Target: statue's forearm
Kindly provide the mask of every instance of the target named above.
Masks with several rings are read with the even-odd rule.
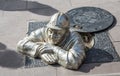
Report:
[[[29,40],[25,38],[23,40],[19,41],[18,45],[17,46],[18,51],[22,53],[26,54],[30,56],[35,57],[35,55],[37,51],[37,49],[38,49],[40,45],[36,44],[37,43],[32,42]]]
[[[78,53],[80,54],[76,56],[75,55],[75,54],[70,51],[68,51],[64,50],[59,47],[55,47],[54,50],[54,51],[58,58],[58,63],[63,66],[70,69],[78,69],[79,65],[81,64],[83,59],[82,60],[83,57],[79,56],[83,54]]]

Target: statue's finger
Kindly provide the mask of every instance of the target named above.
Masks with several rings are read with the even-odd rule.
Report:
[[[51,60],[46,53],[45,56],[47,58],[48,62],[51,62]]]
[[[56,58],[54,54],[51,54],[51,55],[54,60],[55,62],[56,60]]]
[[[53,62],[51,63],[55,62],[55,61],[51,55],[52,54],[48,54],[48,56],[50,60],[50,62]]]
[[[49,62],[49,60],[46,55],[47,54],[43,54],[42,57],[42,59],[46,61],[47,62]]]

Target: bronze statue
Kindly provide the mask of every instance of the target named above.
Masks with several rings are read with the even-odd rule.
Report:
[[[66,68],[73,69],[78,69],[81,64],[85,58],[85,46],[83,40],[81,36],[78,32],[73,32],[69,30],[69,26],[70,24],[68,16],[65,14],[60,12],[53,15],[50,21],[47,25],[47,27],[40,28],[34,31],[28,36],[23,39],[24,40],[19,41],[18,46],[17,44],[18,51],[22,53],[23,54],[33,57],[37,57],[40,58],[49,64],[53,64],[57,63],[61,65]]]

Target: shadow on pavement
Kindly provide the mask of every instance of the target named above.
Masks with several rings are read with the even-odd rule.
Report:
[[[95,63],[93,64],[83,64],[78,71],[82,72],[87,73],[94,69],[96,67],[100,67],[101,64],[104,64],[102,63]]]
[[[89,72],[96,67],[100,67],[103,63],[113,62],[114,61],[114,57],[110,54],[104,50],[97,49],[93,48],[90,52],[91,52],[93,53],[89,53],[88,51],[87,56],[83,64],[81,65],[79,70],[77,71],[88,73]]]
[[[5,45],[2,43],[0,43],[0,50],[2,50],[6,49],[6,45]]]
[[[22,67],[24,65],[23,61],[23,57],[19,54],[14,51],[15,50],[10,50],[5,47],[7,46],[1,43],[0,44],[0,66],[2,67],[11,68],[15,69],[16,68]],[[3,49],[3,47],[4,47],[4,48]],[[1,50],[1,48],[2,48],[2,49]]]
[[[43,15],[50,16],[57,12],[59,11],[54,8],[50,6],[36,2],[37,1],[31,1],[17,0],[0,0],[0,10],[9,11],[28,11],[39,15]]]
[[[112,62],[118,58],[119,59],[119,57],[116,57],[114,56],[115,54],[113,54],[113,53],[117,53],[114,51],[114,52],[112,52],[112,54],[111,54],[105,50],[102,50],[102,49],[96,49],[96,48],[92,48],[91,50],[88,50],[88,52],[86,53],[86,58],[84,62],[85,64],[89,64],[89,63],[106,63],[106,62]],[[113,55],[112,55],[113,54]]]

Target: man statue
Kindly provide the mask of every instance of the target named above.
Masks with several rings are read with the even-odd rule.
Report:
[[[83,40],[80,35],[76,32],[73,32],[69,31],[69,26],[70,24],[68,16],[65,14],[60,12],[53,15],[50,21],[47,25],[47,27],[40,28],[34,31],[28,36],[23,39],[24,40],[19,41],[18,46],[17,44],[18,51],[22,53],[23,54],[33,57],[37,57],[40,58],[49,64],[53,64],[57,63],[61,65],[66,68],[71,69],[78,69],[81,64],[85,58],[85,47],[83,41]]]

